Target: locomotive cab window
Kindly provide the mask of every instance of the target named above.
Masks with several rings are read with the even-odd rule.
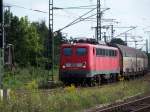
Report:
[[[72,48],[64,48],[63,50],[63,54],[66,56],[71,56],[72,54]]]
[[[76,53],[78,56],[82,56],[86,55],[87,51],[87,49],[85,48],[77,48]]]

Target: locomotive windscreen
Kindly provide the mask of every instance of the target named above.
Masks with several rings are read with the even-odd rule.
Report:
[[[86,55],[87,51],[87,49],[85,48],[78,48],[76,49],[76,53],[78,56],[82,56]]]
[[[71,56],[72,54],[72,48],[64,48],[63,50],[63,54],[66,56]]]

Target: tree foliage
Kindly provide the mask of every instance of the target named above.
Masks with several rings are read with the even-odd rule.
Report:
[[[114,44],[127,45],[122,39],[118,38],[113,38],[110,43],[113,44]]]
[[[20,18],[14,15],[8,11],[6,11],[5,14],[5,25],[7,26],[5,29],[5,37],[6,45],[9,44],[13,44],[14,46],[15,62],[20,66],[26,66],[30,65],[35,66],[39,66],[44,64],[46,59],[47,59],[46,55],[48,51],[47,50],[47,44],[51,44],[47,42],[47,40],[49,32],[48,28],[46,25],[45,21],[37,22],[30,22],[28,19],[28,17],[22,17]],[[62,34],[60,31],[57,36],[55,38],[55,52],[56,58],[59,54],[59,47],[63,38]],[[54,62],[57,62],[58,64],[58,59]]]

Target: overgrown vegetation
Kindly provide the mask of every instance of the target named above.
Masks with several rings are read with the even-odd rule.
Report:
[[[76,89],[74,86],[68,87],[63,90],[59,90],[52,92],[49,93],[45,91],[44,92],[37,89],[35,82],[30,83],[25,89],[29,91],[25,93],[20,93],[13,91],[11,91],[10,96],[7,101],[7,102],[0,101],[0,108],[1,112],[75,112],[79,111],[78,112],[91,107],[98,105],[112,102],[126,98],[127,96],[131,96],[139,93],[143,93],[149,91],[149,87],[148,83],[140,81],[122,82],[121,82],[117,84],[106,86],[93,88],[87,89]]]
[[[8,11],[6,11],[5,14],[5,25],[7,25],[6,29],[5,27],[6,44],[13,44],[14,46],[14,50],[15,64],[22,67],[33,66],[45,66],[45,63],[49,61],[50,63],[51,61],[51,60],[48,56],[52,55],[51,54],[51,47],[48,47],[52,45],[51,44],[49,40],[49,30],[45,22],[46,21],[36,22],[30,22],[28,19],[28,17],[22,17],[20,18],[14,15]],[[58,55],[60,51],[59,50],[59,46],[60,46],[62,41],[65,40],[66,37],[63,36],[61,32],[58,31],[54,38],[55,50],[55,56],[57,57],[55,60],[55,64],[58,65],[59,57]]]
[[[51,79],[48,79],[51,77],[47,74],[50,74],[48,70],[44,70],[40,68],[30,67],[27,68],[18,68],[14,71],[8,71],[8,72],[6,71],[4,76],[3,79],[3,84],[5,88],[16,89],[23,89],[26,85],[27,84],[33,81],[35,81],[37,83],[38,87],[42,87],[41,86],[45,87],[48,83],[47,81]],[[58,69],[59,68],[55,67],[54,74],[55,74],[54,76],[54,80],[58,81]]]
[[[19,88],[23,86],[27,83],[34,80],[41,86],[41,82],[44,83],[48,81],[50,77],[51,65],[50,65],[52,61],[50,57],[51,53],[51,45],[49,39],[49,30],[45,22],[46,21],[36,22],[30,22],[27,17],[22,17],[20,18],[14,15],[10,12],[9,11],[5,11],[5,25],[8,27],[5,27],[5,35],[6,45],[11,43],[14,47],[14,54],[13,67],[10,67],[14,70],[10,71],[7,67],[6,65],[5,70],[5,74],[3,79],[4,81],[4,87],[11,88]],[[55,71],[54,75],[55,75],[54,79],[58,79],[58,68],[59,60],[60,46],[62,42],[66,37],[63,36],[61,32],[58,31],[54,38],[55,52],[54,57],[55,55]],[[6,52],[5,57],[6,58],[7,57],[7,53]],[[7,59],[4,59],[6,60],[5,63]]]

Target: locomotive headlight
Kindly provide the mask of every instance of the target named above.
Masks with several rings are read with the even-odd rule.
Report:
[[[82,65],[83,68],[86,68],[86,63],[85,61]]]
[[[64,69],[67,67],[64,65],[61,67]]]

